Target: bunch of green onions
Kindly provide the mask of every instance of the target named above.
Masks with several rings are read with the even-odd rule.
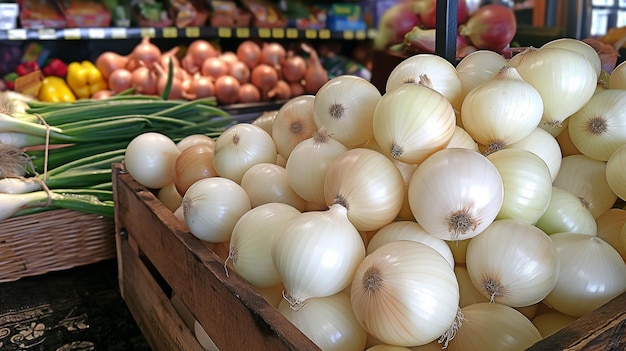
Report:
[[[191,134],[201,134],[216,137],[233,122],[228,113],[217,107],[214,97],[190,101],[178,100],[167,100],[157,96],[133,95],[124,93],[105,100],[80,100],[69,103],[50,103],[31,100],[22,104],[5,102],[0,110],[0,220],[10,217],[57,208],[63,208],[113,217],[113,201],[111,179],[111,164],[123,161],[126,146],[133,138],[143,133],[153,131],[161,133],[177,141]]]

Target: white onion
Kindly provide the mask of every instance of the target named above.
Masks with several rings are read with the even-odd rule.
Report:
[[[350,300],[348,294],[342,292],[328,297],[310,298],[302,308],[295,310],[284,300],[278,305],[278,311],[282,314],[318,346],[323,350],[332,351],[362,351],[365,347],[367,335],[365,331],[359,324],[352,311]]]
[[[406,83],[415,83],[419,82],[422,76],[427,76],[431,83],[433,89],[442,95],[453,105],[460,96],[462,89],[460,78],[455,68],[452,64],[442,57],[434,54],[426,53],[413,55],[406,58],[394,67],[387,78],[385,92],[388,92]]]
[[[459,285],[460,297],[459,305],[461,308],[475,303],[482,302],[489,302],[491,298],[489,298],[484,295],[475,287],[470,278],[467,268],[464,264],[458,264],[454,266],[455,277],[457,277],[457,281]]]
[[[465,129],[457,125],[456,124],[455,129],[452,137],[446,147],[449,148],[465,148],[474,151],[478,152],[479,150],[478,144],[476,142],[469,134]]]
[[[289,221],[299,215],[300,211],[289,205],[282,203],[267,203],[251,209],[240,217],[234,227],[230,238],[228,259],[232,262],[232,266],[239,275],[249,283],[257,287],[266,288],[275,286],[281,283],[280,277],[274,265],[272,255],[272,243],[275,235],[285,227]]]
[[[400,240],[388,243],[380,247],[365,257],[358,267],[351,285],[351,298],[353,310],[357,319],[367,332],[385,343],[400,346],[414,346],[426,344],[438,338],[451,328],[457,316],[459,297],[458,285],[453,270],[445,259],[434,249],[420,242]]]
[[[216,140],[214,152],[214,165],[218,175],[240,183],[243,175],[252,165],[265,162],[272,163],[276,161],[277,157],[277,150],[271,135],[259,126],[248,123],[238,123],[223,131]]]
[[[372,237],[367,245],[367,254],[369,254],[379,247],[390,242],[400,240],[410,240],[420,242],[433,248],[443,256],[453,269],[454,267],[454,259],[450,249],[444,240],[433,236],[423,229],[419,223],[412,221],[397,221],[388,224],[379,229]]]
[[[562,159],[561,167],[558,174],[553,183],[553,184],[569,191],[579,198],[585,207],[589,209],[595,218],[596,218],[614,205],[617,197],[610,187],[606,178],[606,162],[595,160],[583,155],[570,155]]]
[[[287,172],[288,181],[293,190],[302,198],[307,201],[325,206],[324,189],[325,176],[328,168],[334,159],[348,150],[346,146],[334,139],[323,129],[316,131],[311,138],[304,140],[294,147],[290,156],[286,162],[285,168]]]
[[[125,151],[124,164],[125,170],[139,183],[148,188],[159,189],[166,186],[172,182],[174,171],[175,160],[181,152],[170,138],[162,134],[154,132],[147,132],[139,135],[131,140],[127,146]]]
[[[509,64],[517,69],[523,79],[532,85],[541,95],[544,107],[544,113],[541,125],[551,128],[562,126],[563,122],[587,103],[596,90],[597,80],[597,74],[592,64],[580,53],[567,49],[555,47],[548,47],[544,48],[529,48],[511,58]]]
[[[421,162],[434,152],[446,147],[453,135],[455,130],[456,117],[451,104],[444,96],[432,89],[422,84],[405,84],[386,92],[381,98],[375,109],[373,123],[375,140],[386,155],[406,163],[417,164]]]
[[[442,239],[454,241],[468,239],[480,234],[496,217],[502,206],[504,198],[504,189],[502,179],[496,167],[485,156],[471,150],[458,148],[459,149],[442,149],[429,157],[417,167],[410,181],[408,192],[410,206],[416,220],[431,234]]]
[[[501,219],[510,218],[519,220],[529,224],[534,224],[545,212],[550,202],[552,190],[552,178],[547,165],[539,156],[527,150],[511,148],[494,152],[486,157],[496,166],[502,178],[504,189],[504,199],[501,209],[496,218]]]
[[[199,180],[191,185],[183,197],[182,205],[185,222],[191,233],[201,240],[215,243],[229,241],[232,231],[240,217],[252,208],[248,195],[240,185],[229,179],[221,177],[211,177]]]
[[[584,56],[591,63],[594,68],[596,72],[597,76],[600,76],[601,70],[601,62],[600,57],[594,48],[588,44],[581,40],[576,39],[572,38],[560,38],[551,40],[543,45],[542,48],[551,47],[563,48],[574,51]]]
[[[373,136],[372,122],[374,110],[381,96],[380,91],[369,81],[356,75],[340,75],[329,80],[316,92],[313,107],[313,118],[317,128],[324,127],[334,138],[348,147],[353,147],[364,143]]]
[[[549,295],[543,300],[546,304],[558,311],[576,317],[586,314],[600,307],[613,298],[626,291],[626,265],[617,251],[602,239],[582,234],[564,232],[551,235],[559,257],[560,265],[559,278],[556,285]]]
[[[325,201],[328,206],[338,203],[346,207],[349,220],[353,223],[357,230],[366,231],[378,229],[394,220],[398,214],[402,206],[405,194],[405,187],[403,178],[397,167],[385,156],[371,149],[363,148],[354,148],[343,153],[335,158],[327,170],[324,185],[324,191]]]
[[[626,199],[626,172],[624,172],[626,165],[626,143],[612,153],[606,164],[606,169],[605,174],[607,183],[614,194],[622,200]]]
[[[358,265],[365,256],[365,246],[357,230],[348,218],[347,209],[337,204],[324,211],[316,211],[304,212],[296,217],[280,232],[276,234],[273,241],[272,256],[274,264],[285,287],[284,296],[293,308],[301,308],[310,297],[323,297],[333,295],[346,288],[350,283]]]
[[[555,137],[553,136],[544,129],[538,127],[526,137],[517,142],[508,145],[507,148],[522,149],[532,152],[541,158],[545,162],[549,169],[552,181],[556,178],[560,169],[563,155],[559,144]]]
[[[271,135],[275,143],[278,154],[287,159],[288,159],[291,152],[296,145],[303,140],[310,138],[316,129],[315,122],[313,118],[313,104],[315,99],[315,95],[302,95],[288,100],[278,111],[273,121],[271,131]]]
[[[462,87],[462,91],[460,95],[458,107],[460,107],[467,93],[475,87],[491,79],[507,64],[507,60],[502,55],[490,50],[478,50],[469,54],[459,61],[456,67],[457,73],[461,82]]]
[[[626,89],[626,64],[622,62],[614,68],[610,75],[609,86],[610,89]]]
[[[553,185],[549,204],[543,215],[539,218],[535,225],[547,234],[552,234],[565,231],[581,233],[586,235],[595,236],[597,232],[597,226],[594,217],[587,207],[574,194],[567,190]]]
[[[549,237],[542,231],[531,224],[512,219],[501,219],[493,222],[482,234],[471,239],[467,250],[466,265],[471,281],[478,290],[492,301],[514,307],[521,307],[535,304],[544,299],[556,284],[559,271],[559,263],[555,247]]]
[[[597,237],[607,242],[621,255],[626,263],[626,246],[622,241],[622,234],[624,232],[624,227],[626,224],[626,210],[619,208],[611,208],[596,219],[597,227]]]
[[[461,118],[464,129],[479,143],[487,146],[487,153],[499,150],[526,137],[538,126],[543,114],[542,98],[536,89],[530,84],[524,81],[514,67],[505,66],[496,76],[469,91],[463,102],[461,110]]]
[[[522,314],[513,308],[502,304],[482,302],[466,306],[461,309],[464,316],[462,324],[454,338],[449,342],[447,350],[452,351],[481,351],[488,350],[509,351],[524,350],[542,339],[541,335],[535,326]]]
[[[287,204],[303,212],[305,206],[305,200],[298,196],[288,183],[288,176],[285,168],[273,163],[259,163],[250,167],[244,174],[241,180],[241,186],[246,192],[250,199],[252,207],[256,207],[263,204],[276,202]]]

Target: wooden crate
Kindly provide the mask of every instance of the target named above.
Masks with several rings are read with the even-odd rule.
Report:
[[[259,295],[243,280],[233,273],[226,277],[223,260],[187,231],[168,209],[158,200],[152,192],[136,182],[118,165],[114,165],[113,176],[116,210],[116,236],[120,274],[120,286],[123,297],[154,350],[202,350],[191,330],[187,327],[169,299],[174,292],[194,315],[221,351],[255,350],[264,351],[270,350],[319,351],[320,349]],[[626,292],[599,309],[579,319],[566,328],[532,346],[528,351],[589,350],[626,350]]]

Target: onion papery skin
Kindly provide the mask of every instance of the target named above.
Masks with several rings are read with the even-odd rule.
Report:
[[[159,189],[171,183],[173,177],[176,158],[180,155],[180,151],[172,140],[168,137],[162,134],[154,132],[146,132],[132,139],[125,149],[124,166],[127,172],[139,183],[148,188]]]
[[[626,168],[626,144],[616,150],[607,161],[606,166],[606,179],[609,186],[616,196],[623,200],[626,199],[626,172],[622,171]]]
[[[377,143],[387,156],[406,163],[419,164],[433,153],[446,147],[454,134],[456,122],[456,118],[452,104],[436,91],[423,85],[415,84],[404,84],[384,94],[375,108],[373,121],[374,137]]]
[[[447,350],[452,351],[509,351],[524,350],[542,339],[541,334],[528,318],[514,308],[502,304],[482,302],[466,306],[461,309],[464,319],[456,335],[449,343]]]
[[[541,124],[549,128],[560,127],[566,119],[586,104],[595,92],[597,84],[597,76],[594,67],[583,55],[571,50],[560,48],[530,48],[512,57],[509,61],[509,65],[516,68],[524,80],[532,85],[541,95],[544,107],[544,113]]]
[[[551,335],[567,326],[573,322],[577,320],[577,318],[572,316],[567,315],[557,311],[551,311],[553,312],[548,312],[535,316],[532,320],[532,322],[541,334],[544,339]]]
[[[199,179],[218,176],[213,164],[213,152],[214,146],[200,143],[190,146],[183,150],[177,158],[174,165],[175,169],[173,180],[177,190],[182,197],[189,187]]]
[[[486,297],[492,301],[514,307],[522,307],[531,305],[539,302],[545,298],[555,285],[558,278],[559,268],[559,262],[556,250],[549,236],[533,225],[512,219],[495,220],[482,234],[470,240],[467,250],[466,265],[470,278],[475,287]]]
[[[569,191],[557,186],[553,186],[549,205],[544,213],[535,224],[535,225],[549,235],[560,232],[574,232],[588,235],[595,236],[597,232],[597,227],[595,219],[589,209],[584,206],[578,197]]]
[[[623,113],[626,109],[626,90],[618,89],[600,90],[579,110],[571,116],[568,128],[570,138],[575,147],[583,154],[593,159],[603,161],[607,161],[608,159],[615,150],[626,143],[626,114]]]
[[[478,50],[469,54],[459,61],[456,67],[457,73],[461,82],[462,90],[458,101],[459,103],[456,107],[460,110],[461,104],[468,92],[477,86],[492,79],[507,63],[506,59],[501,55],[493,51],[484,49]]]
[[[610,187],[606,178],[607,162],[600,161],[592,159],[584,155],[570,155],[562,159],[561,167],[553,185],[558,186],[571,192],[581,200],[584,206],[590,210],[595,218],[614,206],[617,196]]]
[[[507,148],[516,149],[521,149],[529,151],[541,158],[546,164],[550,172],[550,176],[552,181],[556,178],[560,169],[562,161],[562,154],[560,146],[556,139],[545,130],[538,127],[526,137],[519,141],[508,145]]]
[[[300,214],[299,210],[289,205],[281,203],[267,203],[251,209],[241,216],[235,225],[230,238],[228,258],[237,274],[249,283],[259,288],[269,288],[281,284],[280,277],[274,265],[272,255],[272,244],[275,234],[287,226],[288,222]]]
[[[364,143],[373,137],[373,131],[372,122],[375,108],[381,96],[380,92],[372,83],[365,79],[354,75],[342,75],[333,78],[326,82],[316,93],[313,105],[313,118],[317,128],[325,128],[334,138],[348,147],[353,147]]]
[[[295,146],[302,141],[311,137],[317,129],[313,116],[313,104],[315,99],[315,95],[302,95],[287,101],[280,107],[272,124],[271,134],[275,144],[278,154],[287,159]]]
[[[402,206],[405,195],[405,187],[403,178],[400,172],[390,159],[373,150],[365,148],[356,148],[349,150],[335,158],[326,171],[324,186],[324,194],[325,202],[329,207],[336,203],[343,204],[347,209],[347,214],[349,219],[359,231],[369,231],[378,229],[394,220],[397,216]]]
[[[408,193],[410,206],[416,220],[431,234],[439,238],[452,241],[469,239],[479,234],[490,225],[501,209],[504,198],[504,189],[502,179],[496,167],[484,156],[479,153],[465,149],[443,149],[432,155],[417,167],[409,183]]]
[[[360,326],[352,311],[350,300],[348,294],[342,292],[331,296],[318,298],[312,298],[307,301],[307,304],[298,310],[291,309],[286,300],[281,301],[278,307],[278,311],[290,321],[310,339],[323,350],[334,351],[361,351],[365,349],[367,335],[365,330]]]
[[[334,139],[323,130],[315,133],[313,137],[306,139],[295,146],[286,162],[285,168],[287,171],[288,181],[293,190],[302,198],[309,202],[322,205],[326,208],[324,193],[324,184],[327,170],[335,159],[348,150],[346,146]]]
[[[486,156],[496,166],[502,178],[504,189],[504,201],[496,219],[516,219],[529,224],[535,224],[545,212],[550,202],[552,190],[552,178],[547,165],[540,157],[529,151],[521,149],[504,149]]]
[[[454,259],[451,250],[444,240],[435,237],[431,235],[421,227],[421,225],[413,221],[397,221],[388,224],[379,229],[371,238],[367,245],[367,254],[371,254],[374,250],[383,245],[390,242],[400,240],[410,240],[420,242],[433,248],[445,258],[452,268],[454,268]]]
[[[608,243],[621,255],[626,263],[626,247],[623,243],[621,238],[624,226],[626,223],[626,210],[619,208],[611,208],[596,219],[597,227],[597,237],[602,239]]]
[[[427,76],[430,81],[432,89],[444,96],[453,105],[461,95],[461,81],[454,66],[449,62],[440,56],[428,53],[421,53],[409,57],[400,62],[390,73],[386,81],[385,92],[388,92],[406,83],[418,83],[423,75]]]
[[[543,106],[541,96],[533,86],[523,80],[514,67],[505,66],[493,79],[481,84],[470,91],[464,99],[461,110],[462,123],[464,128],[477,142],[488,146],[488,150],[496,151],[527,136],[538,126],[543,114]]]
[[[457,317],[459,297],[459,289],[453,270],[444,258],[434,249],[420,242],[401,240],[385,244],[366,256],[359,266],[352,281],[350,293],[353,310],[357,319],[367,332],[385,343],[400,346],[416,346],[426,344],[438,338],[450,328]]]
[[[280,232],[275,235],[272,248],[272,256],[274,264],[285,287],[284,296],[293,308],[301,308],[307,299],[314,297],[323,297],[333,295],[346,288],[350,283],[359,264],[365,256],[365,246],[358,231],[348,219],[347,208],[337,204],[324,211],[314,211],[304,212],[295,218]]]
[[[240,185],[229,179],[221,177],[212,177],[199,180],[189,187],[182,200],[183,213],[186,225],[194,236],[201,240],[213,243],[229,242],[234,226],[241,216],[251,209],[251,205],[248,195]]]
[[[572,38],[559,38],[550,41],[544,44],[541,48],[546,48],[550,47],[567,49],[578,53],[584,56],[591,63],[595,70],[598,77],[600,76],[601,70],[601,61],[599,56],[595,49],[588,44],[581,40],[576,39]]]
[[[562,313],[576,317],[584,315],[600,307],[613,298],[626,291],[626,265],[617,251],[602,239],[582,234],[565,232],[556,233],[551,236],[558,253],[560,264],[560,274],[556,285],[552,291],[544,300],[547,305]]]
[[[214,166],[219,176],[227,178],[240,183],[245,172],[252,166],[259,163],[272,163],[276,161],[277,157],[277,153],[275,144],[270,134],[260,127],[249,123],[238,123],[225,130],[216,140],[214,151]]]
[[[253,208],[263,204],[275,202],[287,204],[303,212],[305,206],[305,200],[298,196],[288,183],[288,176],[285,168],[273,163],[261,163],[251,166],[244,174],[241,181],[241,187],[245,190],[249,197]]]

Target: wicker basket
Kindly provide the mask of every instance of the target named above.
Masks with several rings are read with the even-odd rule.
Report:
[[[49,272],[63,270],[116,257],[115,234],[114,219],[65,209],[60,209],[6,219],[0,222],[0,282],[14,281],[24,277],[38,275]]]

